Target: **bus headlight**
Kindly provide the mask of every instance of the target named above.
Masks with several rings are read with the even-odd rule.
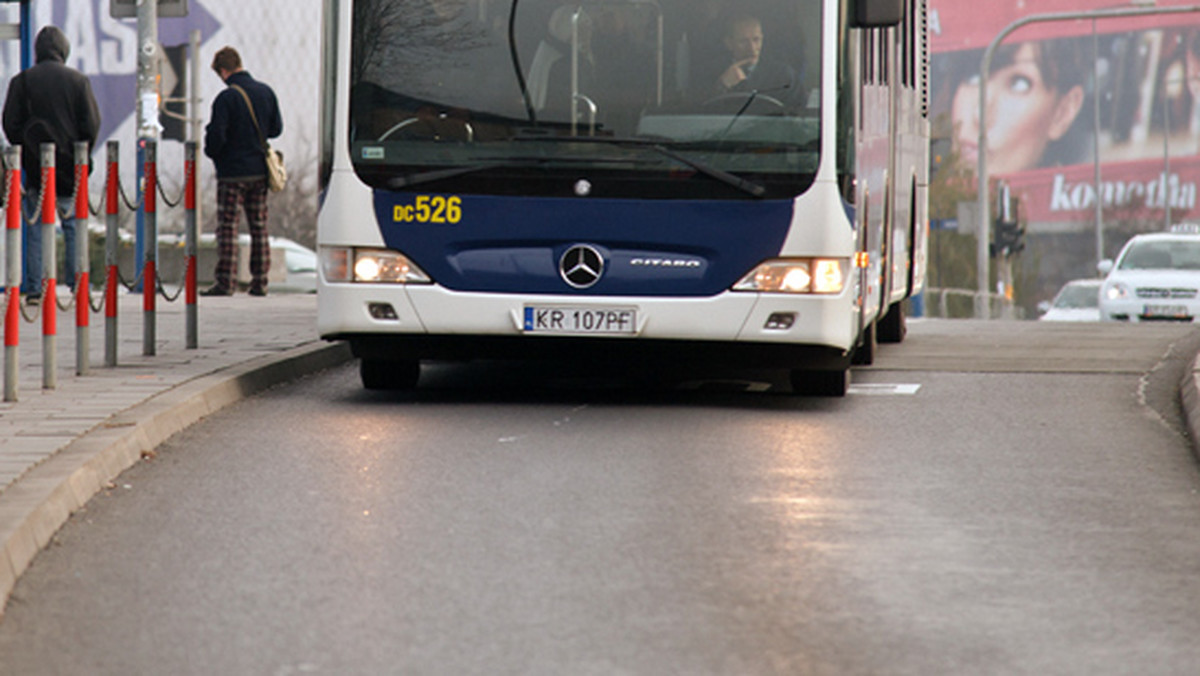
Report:
[[[1115,301],[1126,300],[1130,296],[1129,291],[1125,284],[1119,282],[1115,282],[1110,286],[1108,287],[1105,293],[1108,300]]]
[[[735,291],[746,291],[778,293],[825,294],[838,294],[844,289],[848,259],[840,259],[815,258],[816,259],[792,259],[768,261],[761,264],[744,277],[731,288]]]
[[[325,279],[330,282],[391,283],[432,283],[431,278],[407,257],[397,251],[384,249],[356,249],[344,247],[323,247],[320,252],[322,268]]]

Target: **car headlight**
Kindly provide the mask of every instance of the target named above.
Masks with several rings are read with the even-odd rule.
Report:
[[[320,254],[322,270],[325,279],[330,282],[391,283],[405,284],[410,283],[426,284],[432,282],[431,278],[412,261],[397,251],[385,249],[361,249],[345,247],[321,247]]]
[[[786,259],[769,261],[762,263],[731,287],[735,291],[747,291],[777,293],[820,294],[838,294],[844,289],[849,259],[813,258],[815,259]]]
[[[1130,295],[1128,287],[1124,284],[1119,282],[1114,282],[1105,289],[1105,298],[1110,301],[1126,300]]]

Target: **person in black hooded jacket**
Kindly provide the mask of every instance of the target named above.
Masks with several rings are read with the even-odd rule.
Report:
[[[29,215],[36,209],[41,188],[40,145],[49,141],[56,145],[56,191],[65,247],[65,281],[74,289],[76,274],[76,254],[74,206],[71,200],[75,191],[74,146],[75,142],[88,142],[89,158],[100,129],[100,113],[88,79],[82,73],[65,65],[70,49],[66,36],[56,26],[45,26],[37,35],[35,41],[36,65],[11,78],[2,114],[3,130],[10,144],[22,146],[22,168],[25,175],[26,211]],[[27,222],[23,230],[23,275],[21,290],[30,302],[36,302],[42,295],[42,263],[40,227],[30,227]]]
[[[206,296],[224,296],[233,294],[238,210],[245,209],[251,242],[249,266],[252,279],[248,293],[258,296],[266,295],[270,256],[269,239],[267,229],[267,177],[265,140],[282,134],[283,123],[276,96],[269,86],[255,79],[243,68],[240,56],[234,48],[225,46],[214,55],[212,68],[228,86],[213,101],[210,120],[205,131],[204,153],[214,161],[217,176],[218,223],[216,233],[218,252],[214,285],[201,293]]]

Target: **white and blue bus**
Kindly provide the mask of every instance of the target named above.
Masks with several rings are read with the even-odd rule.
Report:
[[[787,369],[796,393],[839,396],[847,392],[851,364],[870,364],[878,341],[899,342],[905,334],[905,300],[922,290],[927,250],[928,117],[925,0],[325,0],[318,303],[319,333],[326,339],[349,341],[367,389],[415,388],[422,360],[607,356],[619,359],[701,359],[739,366]]]

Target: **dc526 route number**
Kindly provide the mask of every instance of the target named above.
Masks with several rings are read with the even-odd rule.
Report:
[[[461,198],[456,196],[448,197],[440,196],[420,195],[415,197],[413,204],[396,204],[393,209],[393,220],[398,223],[415,223],[456,224],[461,220],[462,214]]]

